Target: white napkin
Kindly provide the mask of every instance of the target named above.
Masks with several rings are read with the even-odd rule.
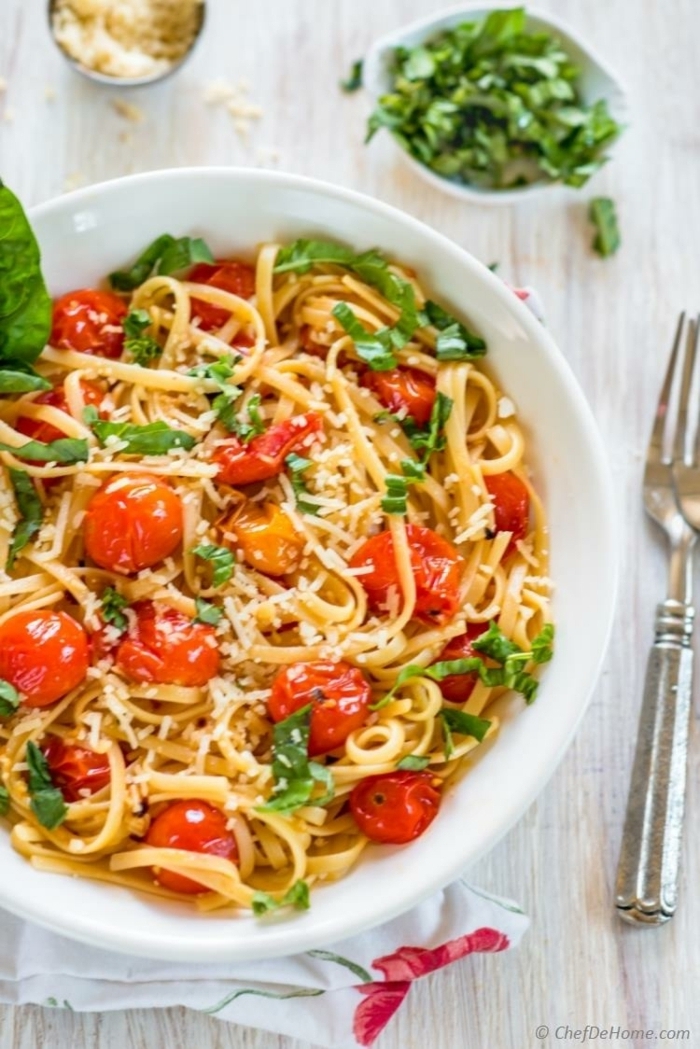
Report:
[[[413,980],[474,952],[498,952],[517,945],[530,920],[512,902],[485,893],[460,880],[405,914],[377,928],[326,948],[282,959],[233,964],[170,963],[131,957],[79,944],[0,911],[0,1002],[11,1004],[31,1003],[80,1011],[92,1011],[184,1005],[222,1019],[342,1049],[370,1046],[408,994]]]

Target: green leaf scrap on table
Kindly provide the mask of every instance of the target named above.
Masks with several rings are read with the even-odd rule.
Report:
[[[398,47],[394,54],[391,90],[380,98],[368,122],[368,142],[379,128],[387,127],[402,147],[420,162],[446,179],[487,188],[503,189],[545,179],[580,188],[606,161],[605,150],[623,130],[612,117],[604,98],[586,105],[578,91],[579,70],[553,33],[527,30],[525,8],[497,9],[478,21],[465,21],[412,48]]]
[[[341,89],[347,93],[352,93],[362,88],[363,65],[363,59],[358,59],[352,64],[349,75],[346,79],[339,82]]]
[[[116,271],[109,275],[111,286],[118,291],[130,291],[139,286],[152,275],[167,275],[182,271],[199,262],[214,262],[213,255],[204,240],[187,236],[176,238],[169,234],[163,234],[154,240],[128,269]]]
[[[591,200],[589,207],[589,218],[596,231],[592,246],[595,251],[603,257],[607,257],[615,253],[619,248],[621,241],[614,202],[610,198],[598,197]]]
[[[28,766],[28,790],[31,798],[30,807],[40,824],[48,829],[54,829],[64,821],[68,811],[61,791],[55,787],[52,780],[48,763],[44,755],[32,740],[27,742],[25,759]]]
[[[37,375],[32,366],[43,350],[50,334],[52,319],[52,304],[41,272],[39,248],[22,206],[14,194],[0,181],[0,394],[21,393],[50,388],[50,383]]]

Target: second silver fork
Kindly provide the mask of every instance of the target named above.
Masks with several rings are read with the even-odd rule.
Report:
[[[697,403],[690,409],[700,329],[700,318],[686,322],[685,313],[681,315],[652,430],[644,476],[644,501],[647,512],[665,531],[670,547],[668,598],[657,606],[654,641],[649,655],[617,877],[615,903],[620,917],[636,925],[659,925],[671,919],[677,907],[681,841],[685,799],[689,718],[692,698],[693,656],[692,554],[700,523],[700,435]],[[675,424],[671,416],[674,387],[679,386]]]

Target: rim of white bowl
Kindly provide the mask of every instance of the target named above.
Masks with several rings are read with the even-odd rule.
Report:
[[[424,34],[424,39],[459,17],[476,17],[498,10],[513,7],[510,3],[497,2],[489,3],[457,4],[386,33],[371,45],[363,63],[363,86],[372,99],[376,100],[381,93],[382,73],[380,67],[385,52],[398,46],[408,37],[417,33]],[[512,205],[545,193],[573,194],[582,190],[555,182],[544,181],[513,189],[496,190],[458,183],[438,175],[405,150],[388,131],[395,149],[399,151],[407,165],[428,183],[448,195],[470,203],[489,206]],[[611,105],[615,119],[621,124],[623,133],[629,119],[629,94],[619,75],[590,43],[566,21],[536,7],[525,6],[526,17],[552,29],[582,52],[589,68],[597,67],[612,86],[604,96]],[[620,141],[622,132],[608,148],[609,155],[613,154]]]
[[[314,192],[354,205],[408,227],[433,241],[445,257],[452,258],[487,283],[509,312],[513,312],[530,338],[546,346],[550,362],[575,404],[599,485],[597,496],[598,520],[605,523],[606,548],[596,553],[608,567],[609,590],[597,625],[601,640],[596,661],[591,664],[586,691],[577,714],[560,731],[524,791],[515,796],[495,827],[475,842],[467,854],[454,855],[416,885],[407,878],[392,889],[395,898],[390,904],[378,894],[378,900],[369,900],[361,916],[341,914],[309,928],[293,920],[262,925],[256,942],[213,942],[207,935],[207,924],[194,916],[187,936],[107,925],[78,913],[57,914],[51,892],[23,903],[0,881],[0,904],[19,916],[35,922],[55,932],[97,947],[154,959],[198,961],[253,961],[305,952],[360,933],[399,916],[464,874],[465,870],[491,850],[524,814],[555,772],[582,719],[599,676],[611,634],[617,594],[619,539],[612,479],[603,443],[587,402],[570,367],[547,331],[506,285],[473,256],[446,237],[401,210],[353,190],[298,175],[241,168],[211,167],[165,169],[132,175],[92,185],[32,207],[27,213],[32,224],[55,211],[116,193],[157,182],[185,183],[193,178],[233,183],[251,181]]]

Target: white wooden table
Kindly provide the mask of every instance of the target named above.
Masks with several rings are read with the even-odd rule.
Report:
[[[369,149],[362,145],[367,100],[337,92],[336,81],[377,35],[440,6],[425,0],[211,0],[209,24],[195,59],[173,80],[127,97],[144,110],[143,123],[131,123],[114,110],[112,100],[127,96],[86,83],[67,68],[48,40],[44,0],[0,0],[0,75],[8,81],[0,106],[0,174],[28,205],[55,196],[72,185],[160,167],[203,164],[266,164],[351,186],[403,208],[450,236],[513,282],[537,285],[546,303],[549,326],[592,403],[614,467],[623,537],[620,603],[613,641],[601,680],[577,738],[545,792],[494,852],[471,872],[474,882],[520,900],[532,917],[532,929],[517,953],[473,958],[421,982],[380,1040],[379,1049],[485,1047],[512,1049],[558,1044],[554,1037],[538,1043],[535,1027],[689,1028],[684,1044],[700,1045],[700,894],[697,889],[700,872],[700,740],[693,738],[682,895],[678,916],[667,927],[640,931],[623,926],[613,912],[611,900],[652,612],[665,584],[659,539],[642,520],[639,487],[643,448],[677,310],[700,308],[700,51],[700,6],[693,0],[538,0],[538,5],[572,21],[616,66],[629,87],[634,118],[615,161],[581,197],[554,198],[510,209],[477,209],[439,195],[404,169],[381,134]],[[99,1049],[266,1049],[293,1043],[182,1010],[81,1015],[29,1006],[0,1010],[1,1049],[92,1047]],[[226,111],[203,105],[203,87],[214,78],[251,81],[250,98],[265,108],[246,145]],[[584,200],[602,191],[618,201],[623,245],[617,257],[604,261],[592,254]]]

